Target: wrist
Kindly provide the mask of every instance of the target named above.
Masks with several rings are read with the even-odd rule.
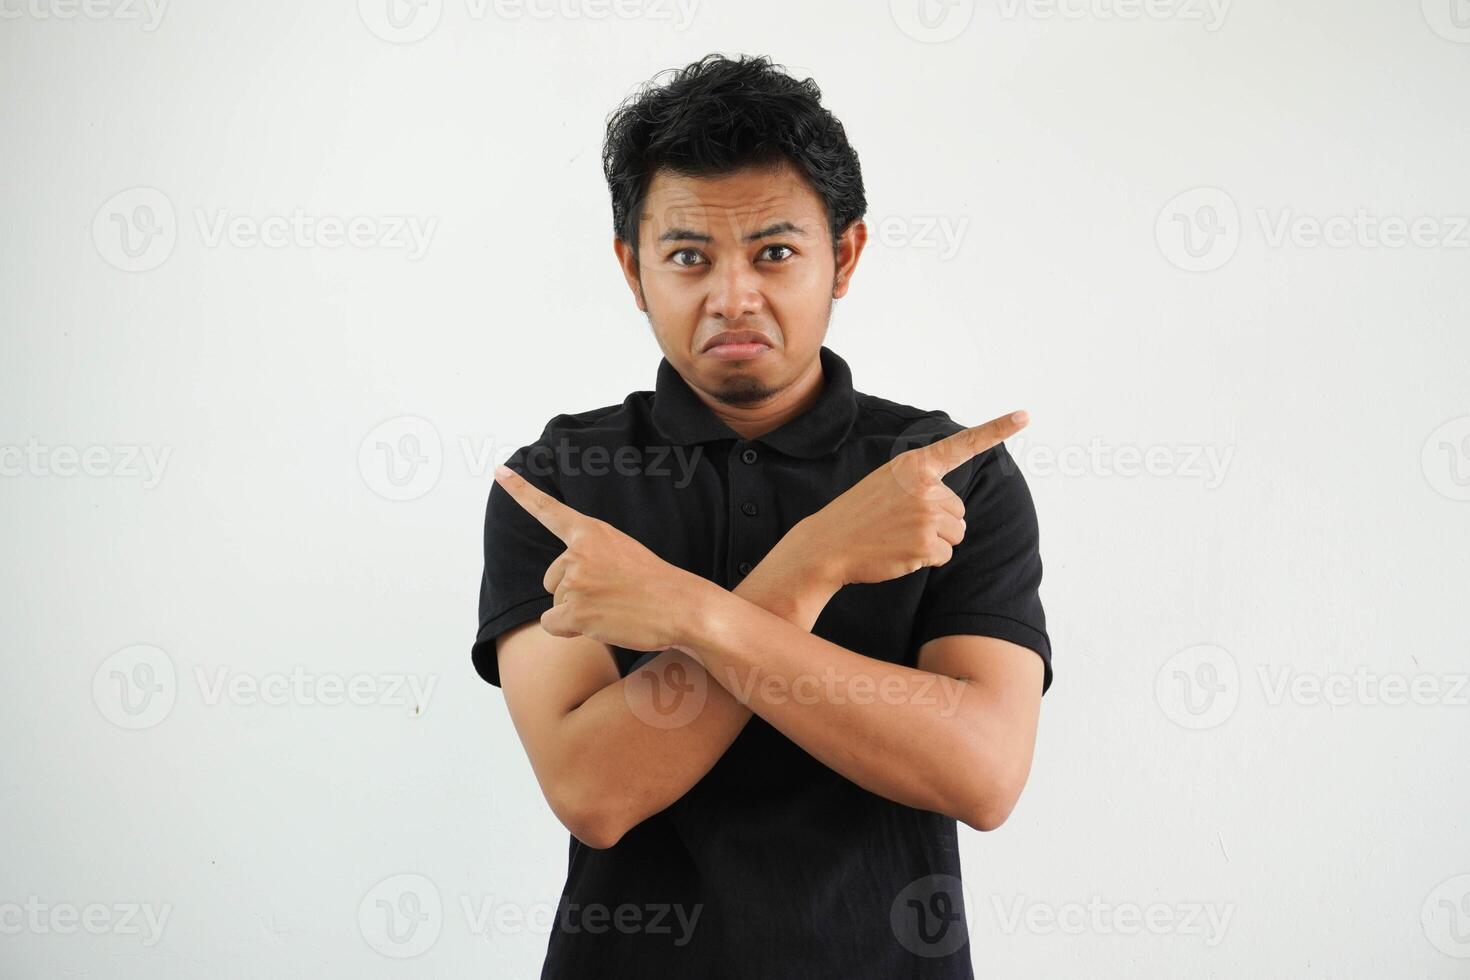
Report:
[[[789,549],[790,559],[798,570],[799,580],[803,586],[824,598],[830,598],[846,584],[840,556],[827,547],[817,526],[810,517],[797,522],[778,544],[776,548]]]
[[[674,635],[672,645],[686,653],[692,653],[692,648],[703,645],[706,630],[717,611],[720,600],[729,597],[730,593],[713,582],[692,573],[687,573],[689,578],[688,586],[674,618]]]

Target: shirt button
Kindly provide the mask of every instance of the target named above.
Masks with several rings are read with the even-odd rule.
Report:
[[[747,448],[742,454],[741,458],[745,463],[750,464],[755,462],[759,456],[755,449]]]
[[[741,509],[744,514],[748,516],[754,516],[757,512],[757,507],[755,503],[748,501],[742,504]]]
[[[738,567],[739,574],[743,576],[749,574],[753,566],[748,562],[741,562]]]

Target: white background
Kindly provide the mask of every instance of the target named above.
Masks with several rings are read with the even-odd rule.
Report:
[[[599,149],[605,115],[641,81],[711,51],[764,53],[818,83],[860,154],[875,237],[827,335],[862,390],[976,422],[1024,406],[1034,421],[1015,441],[1038,507],[1057,682],[1045,699],[1034,774],[1017,810],[998,832],[962,831],[974,964],[982,977],[1450,978],[1470,974],[1470,723],[1465,608],[1470,521],[1469,132],[1470,8],[1463,1],[1238,3],[990,0],[916,3],[632,2],[619,8],[426,0],[393,26],[382,0],[350,2],[67,7],[64,0],[0,0],[0,198],[0,532],[4,533],[0,817],[0,973],[9,978],[534,977],[565,868],[567,835],[544,804],[497,692],[470,668],[483,514],[493,464],[538,435],[549,416],[615,403],[653,384],[659,353],[614,264]],[[267,247],[247,235],[297,211],[312,222],[365,218],[367,244],[333,246],[329,231]],[[323,704],[332,684],[362,683],[365,703]],[[417,252],[392,230],[402,220],[432,231]],[[1347,233],[1335,246],[1311,239],[1313,223]],[[1127,453],[1153,449],[1151,473],[1129,469]]]

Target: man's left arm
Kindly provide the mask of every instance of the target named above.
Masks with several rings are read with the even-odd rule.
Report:
[[[933,638],[921,646],[915,668],[873,659],[806,632],[732,593],[712,587],[691,610],[691,624],[680,646],[703,664],[711,677],[816,759],[867,790],[897,802],[951,816],[978,830],[995,829],[1011,813],[1029,774],[1039,714],[1044,665],[1036,652],[1006,640],[979,635],[951,635]]]
[[[872,658],[805,632],[726,592],[698,588],[687,636],[687,652],[705,665],[710,675],[813,757],[870,791],[905,804],[944,813],[983,831],[999,826],[1013,809],[1030,773],[1042,695],[1051,683],[1050,650],[1039,593],[1042,570],[1035,508],[1024,478],[1001,440],[1017,423],[1000,418],[904,454],[896,468],[881,468],[798,529],[794,545],[811,551],[830,549],[846,567],[826,587],[835,592],[843,582],[883,580],[894,573],[892,562],[905,559],[906,523],[939,528],[954,544],[929,536],[929,569],[913,627],[914,667]],[[956,494],[937,486],[939,479],[956,483]]]

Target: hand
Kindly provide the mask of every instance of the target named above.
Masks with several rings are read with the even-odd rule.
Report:
[[[818,561],[829,561],[827,578],[835,590],[847,584],[881,582],[907,575],[925,566],[938,566],[947,563],[966,532],[964,501],[941,480],[946,474],[1022,429],[1029,421],[1025,412],[1015,412],[897,455],[794,528],[803,549]]]
[[[602,520],[586,516],[539,489],[509,468],[501,465],[495,470],[496,480],[513,499],[568,547],[549,565],[542,586],[554,596],[553,606],[539,618],[545,631],[557,637],[587,636],[610,645],[638,651],[663,651],[683,641],[682,614],[693,607],[705,580],[659,559],[642,544]]]

